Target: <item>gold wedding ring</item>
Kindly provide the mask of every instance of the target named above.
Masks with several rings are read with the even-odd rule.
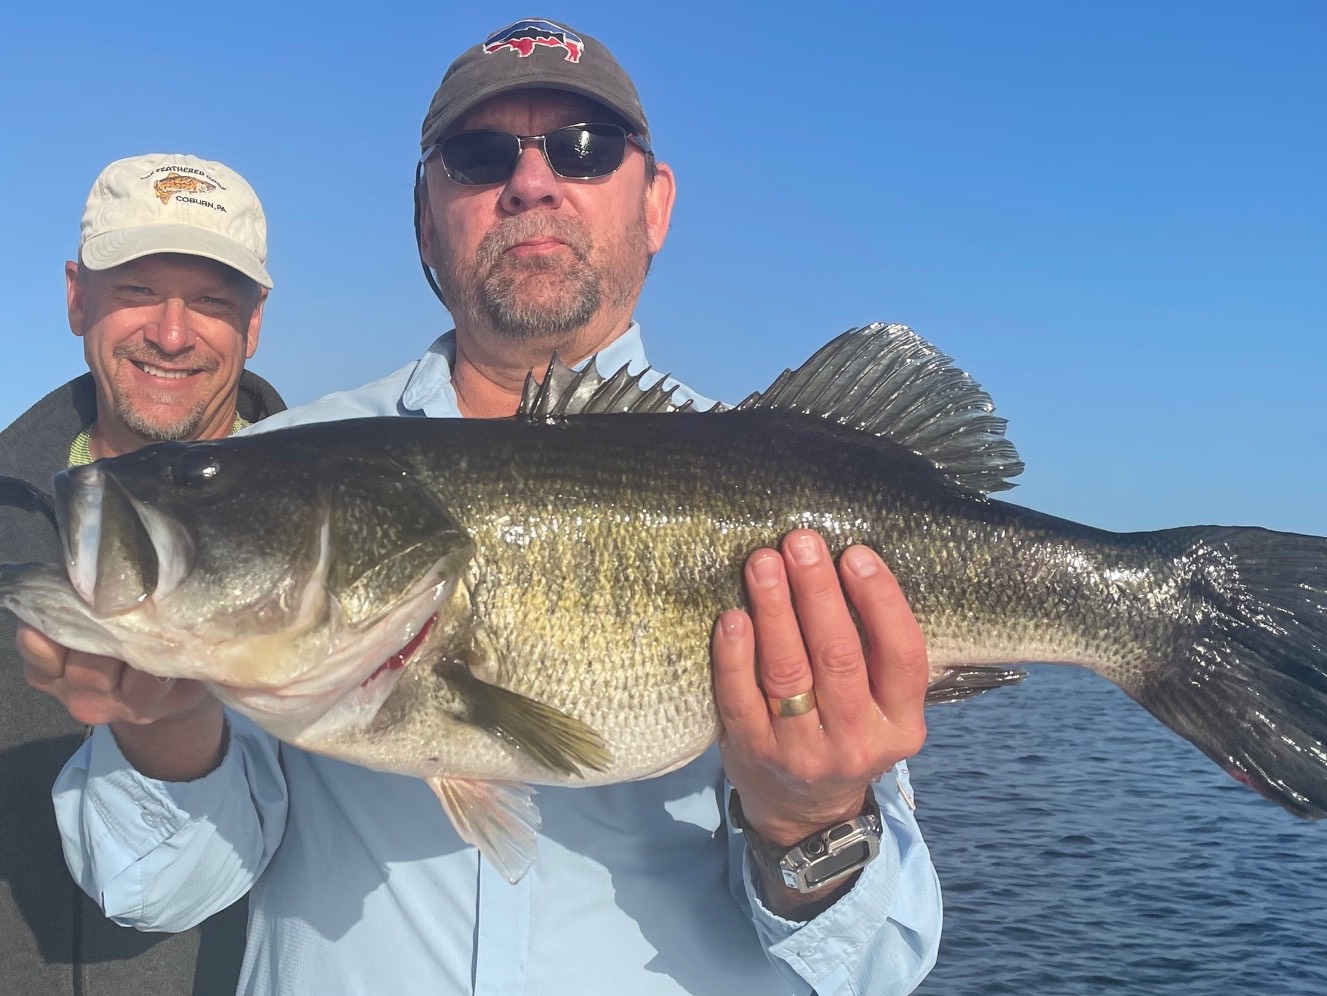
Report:
[[[816,708],[816,700],[814,688],[805,692],[788,698],[770,698],[771,706],[775,715],[781,717],[793,717],[805,714]]]

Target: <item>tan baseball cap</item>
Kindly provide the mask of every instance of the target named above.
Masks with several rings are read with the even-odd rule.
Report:
[[[240,175],[222,163],[203,160],[191,155],[157,153],[114,161],[102,171],[91,189],[82,218],[79,255],[87,269],[103,271],[148,255],[174,253],[200,256],[225,264],[270,289],[274,285],[265,267],[267,226],[262,206],[251,186]]]

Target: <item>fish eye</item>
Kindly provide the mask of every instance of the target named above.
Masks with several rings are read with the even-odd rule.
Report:
[[[209,483],[219,475],[221,468],[216,454],[203,447],[191,447],[185,449],[176,459],[172,467],[172,477],[176,483],[189,487],[197,487]]]

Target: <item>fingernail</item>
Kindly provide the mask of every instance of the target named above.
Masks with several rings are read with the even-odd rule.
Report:
[[[862,578],[868,577],[879,573],[879,563],[877,558],[867,549],[860,547],[854,547],[844,552],[842,559],[848,569],[856,576]]]
[[[745,628],[745,618],[743,613],[735,611],[727,611],[720,618],[721,631],[725,636],[734,637],[743,635]]]
[[[791,545],[794,559],[797,563],[806,566],[817,564],[820,558],[821,547],[818,538],[812,535],[807,534],[795,537]]]
[[[780,581],[780,575],[778,559],[776,555],[768,553],[763,553],[754,559],[751,565],[751,569],[754,581],[762,587],[771,587],[777,585]]]

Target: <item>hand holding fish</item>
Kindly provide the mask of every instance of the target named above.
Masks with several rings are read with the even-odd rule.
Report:
[[[126,758],[144,775],[170,780],[188,780],[203,775],[217,764],[223,726],[222,707],[201,682],[184,679],[162,679],[135,669],[115,658],[69,649],[28,625],[20,625],[17,632],[18,652],[25,665],[25,677],[29,686],[58,698],[76,721],[91,725],[109,723]]]
[[[752,617],[736,609],[723,614],[714,632],[713,655],[716,699],[723,727],[720,740],[726,774],[739,794],[747,825],[768,842],[789,846],[826,827],[858,815],[870,781],[919,750],[926,734],[923,709],[929,673],[923,634],[893,576],[873,550],[855,546],[844,552],[839,574],[822,538],[811,530],[797,530],[783,539],[782,554],[760,549],[747,560],[745,576]],[[777,703],[811,693],[815,704],[803,712],[780,714]],[[864,649],[844,596],[844,587],[861,619],[868,646]]]

